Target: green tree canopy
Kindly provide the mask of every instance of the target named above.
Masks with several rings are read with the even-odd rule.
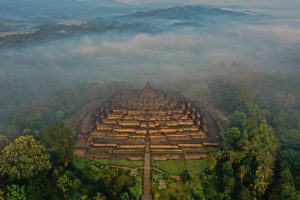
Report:
[[[71,157],[73,153],[74,134],[70,129],[65,127],[63,123],[58,123],[53,126],[47,130],[44,136],[44,139],[46,142],[48,144],[54,149],[58,156],[60,161],[65,165],[63,166],[68,166]]]
[[[96,196],[93,197],[93,200],[106,200],[105,196],[101,193],[97,193]]]
[[[22,136],[18,138],[13,142],[4,148],[1,153],[0,164],[0,171],[2,175],[6,175],[13,179],[31,179],[41,172],[48,172],[51,168],[50,156],[47,152],[44,146],[35,140],[33,136],[27,135],[29,136]]]
[[[7,186],[7,190],[6,199],[9,200],[26,200],[28,199],[26,195],[25,187],[24,185],[22,186],[16,185],[15,184]]]

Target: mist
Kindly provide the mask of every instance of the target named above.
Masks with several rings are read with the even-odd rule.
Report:
[[[208,84],[217,77],[225,76],[229,79],[245,73],[256,73],[277,74],[281,76],[299,75],[300,51],[300,29],[299,22],[293,18],[288,18],[280,12],[270,7],[273,12],[265,12],[265,7],[256,8],[255,13],[251,10],[247,11],[246,3],[244,10],[234,11],[220,15],[202,17],[195,20],[177,17],[163,18],[158,15],[142,18],[134,18],[135,15],[115,15],[118,17],[105,19],[128,25],[131,21],[143,23],[143,29],[132,23],[133,30],[118,28],[99,33],[92,32],[49,39],[42,42],[33,42],[20,47],[0,48],[0,102],[5,106],[0,109],[2,120],[9,113],[16,112],[20,106],[33,99],[50,99],[55,92],[85,82],[103,82],[124,81],[133,83],[138,87],[142,87],[146,81],[152,82],[154,86],[172,89],[181,89],[175,85],[185,82],[190,82],[190,87],[183,88],[183,93],[193,98],[200,98],[208,89]],[[192,83],[197,83],[197,92],[190,92],[187,88],[195,90]],[[163,8],[158,12],[164,12]],[[238,8],[242,8],[241,3]],[[141,9],[143,13],[145,9]]]

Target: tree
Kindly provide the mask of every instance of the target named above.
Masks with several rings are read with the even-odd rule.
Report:
[[[105,196],[101,193],[97,193],[95,197],[94,196],[93,200],[106,200]]]
[[[239,193],[239,199],[242,200],[247,200],[252,199],[252,196],[250,191],[248,187],[242,187],[241,191]]]
[[[5,197],[4,194],[3,190],[0,188],[0,200],[5,200],[4,197]]]
[[[289,167],[288,169],[287,167],[283,169],[280,174],[280,180],[281,184],[279,185],[279,189],[280,197],[283,199],[291,200],[295,200],[300,198],[300,194],[299,191],[297,192],[294,181],[294,179],[291,173]]]
[[[234,127],[233,128],[229,128],[226,132],[225,134],[225,138],[226,142],[224,143],[226,146],[226,148],[233,148],[237,149],[237,148],[239,144],[239,142],[241,138],[241,133],[239,129]]]
[[[23,186],[16,185],[15,184],[7,186],[7,190],[6,199],[9,200],[27,200],[25,188],[24,184]]]
[[[211,156],[209,157],[208,158],[208,166],[207,167],[208,171],[213,171],[214,170],[216,166],[218,161],[216,157],[215,159],[215,156]],[[217,153],[213,154],[215,155]]]
[[[269,180],[268,179],[270,178],[269,173],[273,172],[272,171],[269,167],[263,165],[259,165],[255,172],[255,175],[254,180],[252,186],[252,191],[254,196],[259,197],[263,196],[269,184]],[[266,176],[263,174],[267,173],[267,175]],[[267,171],[269,172],[264,172]]]
[[[185,169],[181,175],[182,181],[186,183],[190,181],[191,180],[191,176],[189,172],[186,170]]]
[[[26,189],[28,199],[33,200],[49,199],[53,199],[53,196],[57,195],[57,191],[56,187],[53,186],[55,185],[52,185],[48,177],[42,175],[33,179],[27,184]]]
[[[256,167],[251,171],[254,175],[252,186],[254,196],[259,197],[263,195],[266,191],[272,177],[273,173],[275,154],[277,147],[274,132],[271,127],[264,123],[262,124],[256,129],[251,132],[249,140],[252,145],[252,148],[250,148],[250,155],[254,157],[255,161],[254,163]]]
[[[245,165],[241,165],[240,167],[239,165],[238,174],[240,183],[243,184],[243,182],[245,178],[246,174],[248,174],[250,171],[250,167]]]
[[[6,146],[8,144],[8,140],[6,136],[2,134],[0,134],[0,150]]]
[[[217,198],[218,193],[220,194],[220,198],[227,199],[246,199],[261,198],[265,193],[270,183],[273,174],[274,162],[274,158],[277,148],[276,142],[273,129],[265,123],[256,125],[255,121],[252,126],[238,128],[234,127],[229,128],[224,135],[225,139],[220,150],[216,152],[216,161],[211,164],[209,171],[208,179],[207,187],[205,187],[205,196],[209,199]],[[213,191],[210,187],[216,187],[217,192]]]
[[[221,167],[222,175],[222,177],[224,189],[226,196],[232,193],[235,183],[234,175],[234,171],[229,161],[227,161],[223,163]]]
[[[125,192],[121,194],[119,199],[122,200],[130,200],[130,196],[129,196],[128,192]]]
[[[67,193],[72,189],[73,182],[70,179],[67,175],[64,175],[60,177],[57,180],[57,186],[62,192],[66,194]]]
[[[73,153],[74,134],[73,133],[70,129],[65,127],[62,123],[57,123],[52,127],[47,130],[44,136],[44,139],[46,142],[48,144],[54,149],[58,156],[60,160],[64,165],[65,167],[68,166],[71,157]]]
[[[82,195],[80,198],[80,200],[88,200],[89,199],[87,195]]]
[[[139,199],[142,194],[142,186],[141,179],[139,177],[135,177],[135,185],[131,187],[128,188],[130,195],[132,198],[133,199],[137,199],[135,200]]]
[[[239,111],[235,110],[237,111],[234,111],[231,118],[230,125],[233,127],[237,127],[241,129],[243,126],[244,128],[245,121],[247,120],[247,116],[246,113]]]
[[[46,151],[45,147],[36,140],[35,140],[33,136],[27,135],[29,136],[22,136],[18,138],[13,142],[4,148],[1,153],[0,164],[0,171],[2,175],[6,175],[13,179],[25,179],[29,180],[41,173],[47,173],[51,168],[50,155]]]

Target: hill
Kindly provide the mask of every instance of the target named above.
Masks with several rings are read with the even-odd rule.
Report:
[[[0,17],[5,18],[15,18],[46,17],[56,17],[54,18],[63,17],[91,17],[100,16],[108,14],[120,12],[120,7],[124,7],[125,4],[107,0],[101,1],[88,0],[86,1],[66,0],[60,1],[62,0],[0,0]]]

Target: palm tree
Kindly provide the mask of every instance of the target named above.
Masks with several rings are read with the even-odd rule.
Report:
[[[92,199],[95,200],[106,200],[106,197],[101,193],[97,193],[97,195]]]

